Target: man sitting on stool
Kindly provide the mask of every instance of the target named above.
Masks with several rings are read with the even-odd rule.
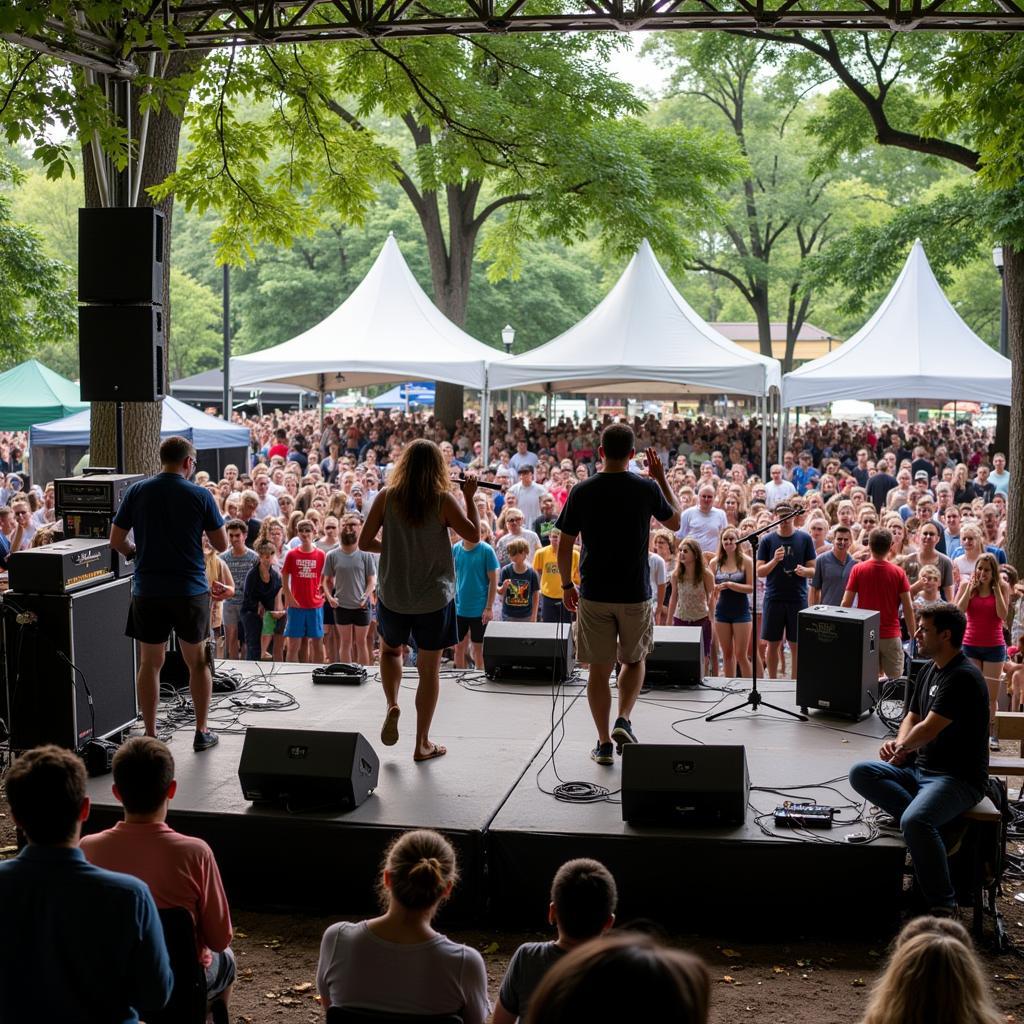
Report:
[[[954,604],[936,603],[919,609],[916,636],[919,653],[932,661],[918,673],[907,713],[895,739],[886,740],[880,750],[881,760],[856,763],[848,773],[853,789],[897,820],[913,860],[917,880],[933,914],[948,916],[956,912],[956,900],[948,868],[947,852],[939,829],[981,801],[988,776],[988,692],[982,673],[962,655],[961,646],[966,624],[965,616]]]

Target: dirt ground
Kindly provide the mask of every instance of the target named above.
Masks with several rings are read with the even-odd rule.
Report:
[[[727,935],[714,936],[675,935],[673,942],[700,954],[708,964],[714,980],[712,1021],[718,1024],[746,1021],[776,1024],[844,1024],[859,1021],[871,986],[884,963],[888,935],[879,935],[874,942],[802,940],[781,944],[734,944]],[[239,972],[231,1008],[232,1024],[315,1024],[324,1018],[315,997],[315,974],[320,938],[331,918],[235,911],[235,949]],[[514,933],[501,931],[452,929],[447,934],[480,950],[487,961],[491,995],[495,999],[509,957],[519,943],[551,937],[548,932]],[[1024,957],[1013,952],[996,957],[983,951],[985,968],[997,1002],[1009,1021],[1024,1021]],[[1007,930],[1024,951],[1024,903],[1014,902],[1013,894],[1024,891],[1024,883],[1009,882],[1002,903]],[[15,855],[15,834],[6,803],[0,798],[0,859]]]

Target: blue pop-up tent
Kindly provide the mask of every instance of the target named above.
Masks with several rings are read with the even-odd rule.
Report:
[[[410,382],[397,385],[373,399],[371,403],[373,407],[379,409],[402,408],[407,404],[416,405],[433,406],[435,402],[435,389],[433,383],[420,383]]]
[[[191,441],[198,454],[199,468],[204,469],[217,479],[221,476],[223,466],[233,462],[242,472],[247,468],[251,434],[248,428],[213,417],[168,395],[162,402],[161,437],[182,436]],[[90,441],[91,410],[87,409],[51,422],[33,425],[29,432],[29,445],[32,461],[33,479],[43,482],[69,474],[87,451]]]

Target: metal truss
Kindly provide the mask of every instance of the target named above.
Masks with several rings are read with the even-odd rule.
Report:
[[[569,0],[564,5],[538,4],[536,0],[443,0],[440,10],[432,8],[428,0],[178,0],[154,0],[145,19],[150,29],[145,39],[136,41],[130,52],[153,52],[166,40],[172,48],[203,49],[232,45],[245,46],[384,38],[411,38],[442,35],[530,32],[730,30],[805,30],[997,32],[1024,31],[1024,0],[732,0]],[[124,61],[125,49],[99,26],[69,31],[66,26],[51,23],[34,37],[7,35],[6,39],[92,68],[128,78],[134,73],[134,63]]]

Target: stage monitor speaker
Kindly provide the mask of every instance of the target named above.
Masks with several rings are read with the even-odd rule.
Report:
[[[856,719],[874,707],[878,697],[879,654],[878,650],[879,612],[826,605],[818,605],[800,611],[798,615],[799,658],[796,689],[796,702],[806,714],[809,708]]]
[[[250,727],[246,732],[238,772],[245,799],[256,802],[282,802],[291,810],[322,808],[352,809],[362,804],[377,787],[380,763],[378,756],[362,733],[279,728]]]
[[[76,750],[91,739],[115,736],[137,720],[135,643],[123,635],[131,598],[131,580],[123,578],[70,594],[6,594],[3,606],[7,714],[0,713],[9,723],[13,747],[21,751],[47,742]],[[95,717],[94,733],[87,691],[91,692]]]
[[[153,402],[164,398],[164,358],[163,307],[151,305],[133,306],[79,306],[79,343],[81,396],[84,401],[120,401]]]
[[[572,673],[575,666],[572,623],[540,623],[505,621],[499,622],[493,621],[487,624],[483,644],[484,667],[487,678],[515,681],[547,683],[565,681]]]
[[[653,688],[692,687],[701,685],[703,669],[702,630],[698,627],[654,626],[654,650],[647,656],[644,685]]]
[[[122,305],[131,304],[161,304],[163,300],[163,273],[164,215],[151,206],[79,209],[78,301],[86,303]]]
[[[667,745],[637,743],[624,745],[622,756],[622,816],[624,821],[636,824],[702,825],[740,825],[745,824],[750,785],[744,745]]]

